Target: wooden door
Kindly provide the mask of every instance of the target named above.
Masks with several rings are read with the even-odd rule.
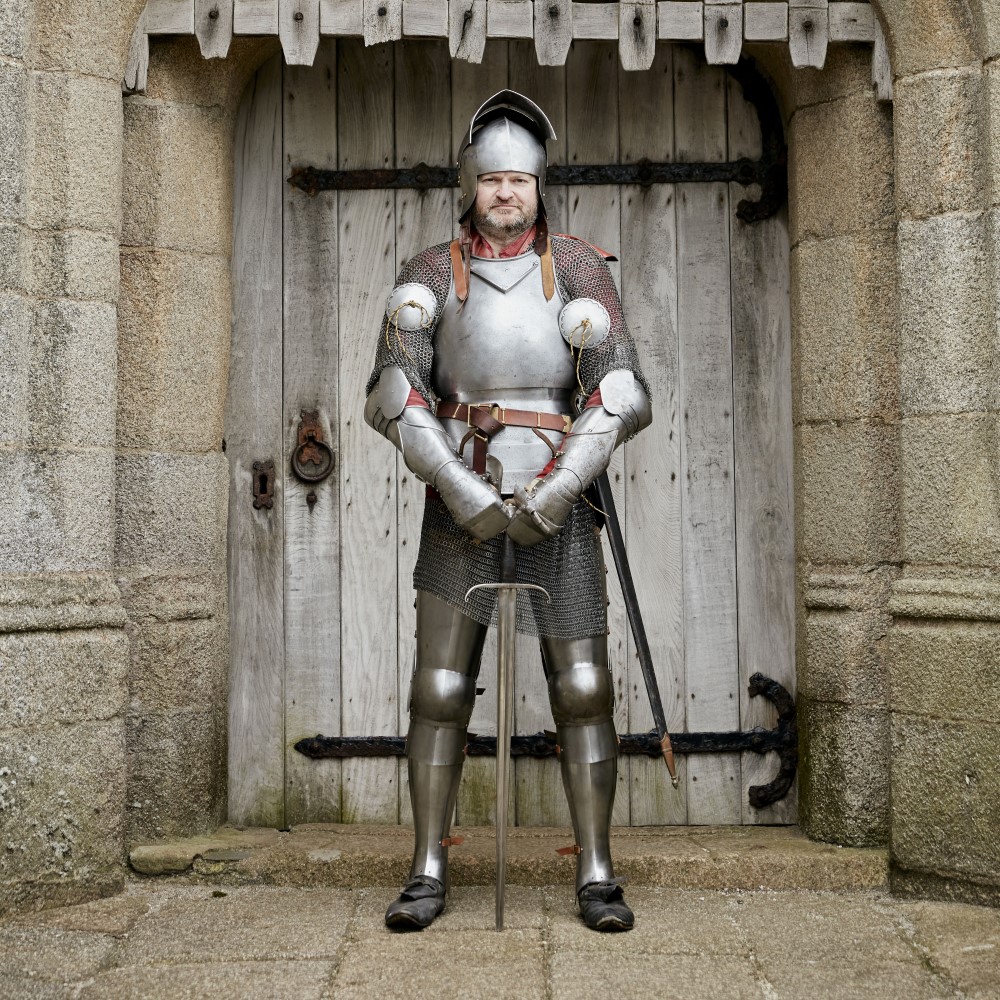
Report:
[[[230,820],[281,827],[304,822],[407,822],[409,811],[404,762],[395,757],[316,761],[292,749],[302,737],[405,734],[414,627],[412,577],[422,508],[422,489],[395,454],[362,420],[363,392],[388,291],[403,261],[421,248],[454,234],[458,195],[451,190],[302,192],[285,183],[293,167],[374,168],[450,164],[475,106],[507,85],[536,99],[551,117],[560,140],[552,148],[552,162],[719,161],[760,154],[756,112],[722,67],[709,67],[694,50],[660,46],[650,71],[625,74],[612,43],[575,42],[565,67],[538,67],[531,42],[489,41],[481,66],[451,61],[444,41],[365,46],[360,39],[325,39],[313,67],[284,67],[278,56],[259,70],[241,105],[236,133],[233,340],[227,430],[230,463],[230,613],[231,617]],[[749,700],[746,679],[757,670],[794,688],[792,476],[787,224],[783,213],[753,225],[738,221],[734,209],[747,190],[726,182],[550,188],[553,230],[574,233],[620,256],[613,269],[654,395],[655,425],[619,451],[610,469],[671,731],[729,731],[774,723],[773,708]],[[792,822],[795,794],[761,811],[747,805],[747,788],[772,776],[775,763],[749,754],[681,758],[681,789],[673,792],[658,761],[622,758],[615,821],[623,824]],[[618,731],[646,732],[653,724],[622,601],[611,573],[610,637]],[[568,817],[555,761],[517,759],[511,820],[522,825],[566,824]],[[526,734],[552,728],[537,645],[519,637],[515,731]],[[318,485],[303,484],[289,471],[303,413],[314,411],[336,460],[335,472]],[[493,760],[470,758],[462,781],[457,822],[488,823],[493,819]],[[485,735],[495,729],[495,636],[490,635],[472,729]],[[254,505],[254,486],[272,486],[271,506]]]

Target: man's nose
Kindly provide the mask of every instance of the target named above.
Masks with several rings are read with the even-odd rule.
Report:
[[[498,197],[505,199],[513,198],[513,187],[508,179],[502,180],[497,193]]]

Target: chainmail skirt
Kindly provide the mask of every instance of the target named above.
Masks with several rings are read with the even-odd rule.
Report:
[[[518,593],[516,627],[522,634],[567,639],[607,634],[607,604],[605,570],[600,538],[597,532],[593,511],[582,501],[574,507],[561,534],[531,547],[516,547],[517,582],[542,586],[552,597],[551,605],[536,591]],[[476,591],[467,602],[464,595],[472,585],[499,582],[502,536],[481,542],[457,526],[441,499],[426,498],[419,551],[414,574],[414,587],[439,597],[482,624],[496,625],[496,591]]]

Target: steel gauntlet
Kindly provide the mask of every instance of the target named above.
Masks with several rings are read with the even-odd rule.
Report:
[[[630,370],[617,370],[607,374],[600,384],[600,403],[587,407],[574,423],[569,435],[565,438],[554,468],[535,488],[518,496],[518,511],[507,529],[513,540],[522,545],[531,545],[559,534],[565,524],[570,512],[588,487],[607,469],[614,451],[621,443],[649,424],[652,418],[650,401],[645,391]]]
[[[395,445],[400,452],[408,469],[437,491],[460,527],[479,539],[491,539],[506,529],[510,519],[498,493],[464,464],[443,427],[434,414],[424,406],[406,405],[412,387],[400,367],[387,366],[367,399],[364,413],[366,422]]]

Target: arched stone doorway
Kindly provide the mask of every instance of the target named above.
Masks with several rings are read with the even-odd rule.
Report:
[[[736,80],[693,49],[660,46],[650,71],[624,73],[613,44],[576,42],[564,66],[539,68],[531,43],[491,41],[479,66],[451,60],[444,42],[409,41],[372,48],[348,39],[323,41],[313,67],[283,67],[277,57],[259,71],[243,100],[237,127],[234,264],[234,333],[226,439],[233,474],[230,499],[230,609],[232,624],[230,816],[235,822],[405,821],[409,803],[396,760],[310,760],[293,748],[302,737],[404,733],[413,626],[411,576],[422,507],[421,488],[360,420],[364,388],[387,291],[404,259],[423,247],[450,237],[456,200],[450,190],[324,192],[312,198],[285,181],[296,167],[364,169],[449,165],[472,110],[489,94],[510,84],[540,101],[556,121],[555,163],[718,162],[762,155],[758,117]],[[750,701],[746,678],[759,669],[794,690],[794,561],[787,221],[783,212],[755,223],[736,217],[740,200],[755,193],[734,183],[565,186],[550,191],[554,229],[582,236],[620,256],[615,275],[657,399],[657,426],[625,448],[612,471],[672,731],[721,732],[774,725],[773,709]],[[687,757],[681,793],[671,793],[660,764],[638,756],[622,760],[616,822],[632,824],[778,822],[794,819],[794,798],[757,811],[746,802],[748,786],[770,780],[777,765],[749,753]],[[620,596],[611,586],[611,639],[620,732],[643,732],[652,725]],[[554,761],[517,760],[514,818],[525,826],[567,823]],[[522,640],[516,730],[528,734],[552,727],[536,647]],[[338,467],[324,483],[305,486],[288,468],[308,412],[315,412]],[[459,801],[459,822],[490,822],[492,761],[472,759]],[[473,730],[491,732],[493,653],[487,649]],[[253,505],[262,472],[272,493],[269,505]]]

